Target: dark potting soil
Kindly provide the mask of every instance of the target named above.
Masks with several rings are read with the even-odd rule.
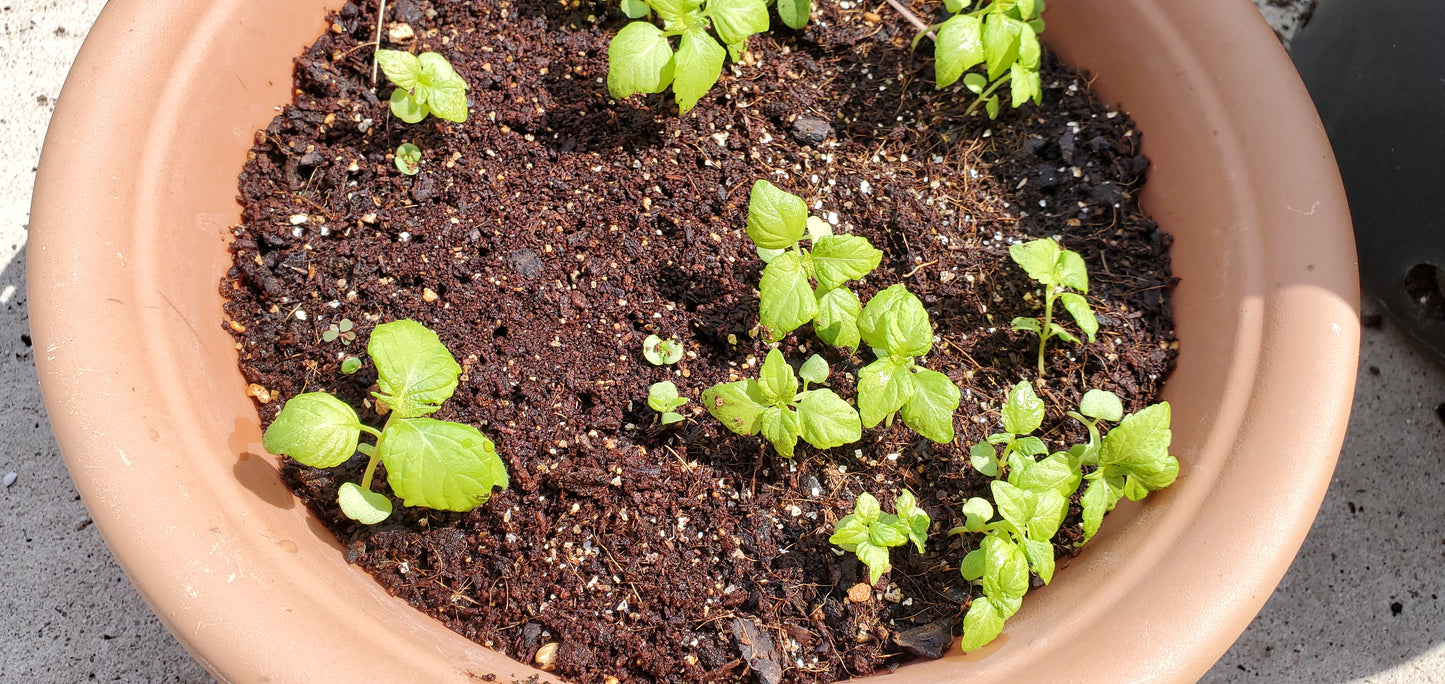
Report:
[[[364,354],[368,333],[378,323],[410,317],[435,330],[464,367],[459,389],[436,417],[474,424],[496,441],[513,486],[468,514],[401,508],[376,527],[354,524],[334,504],[339,484],[359,480],[365,457],[328,471],[286,464],[284,479],[383,586],[473,640],[529,664],[547,643],[558,675],[577,681],[829,681],[891,668],[946,646],[973,594],[957,568],[976,538],[947,536],[967,498],[987,493],[987,480],[969,467],[966,447],[999,428],[997,408],[1011,384],[1035,377],[1036,339],[1008,330],[1013,316],[1039,314],[1036,288],[1006,256],[1009,244],[1050,234],[1086,257],[1102,332],[1091,345],[1051,344],[1046,378],[1035,386],[1048,405],[1047,440],[1056,450],[1086,434],[1062,415],[1091,387],[1113,390],[1135,411],[1157,396],[1175,356],[1166,236],[1139,210],[1134,198],[1147,170],[1130,118],[1096,101],[1082,76],[1049,60],[1043,106],[965,119],[966,93],[934,90],[931,59],[907,51],[913,30],[900,18],[844,3],[824,3],[804,32],[776,29],[752,40],[749,53],[689,115],[679,117],[669,94],[610,103],[605,86],[607,41],[624,22],[613,3],[399,1],[389,11],[416,34],[390,47],[443,52],[472,86],[469,122],[405,125],[387,115],[385,82],[372,93],[374,9],[345,5],[327,32],[295,62],[295,99],[257,138],[239,183],[244,222],[234,230],[234,266],[222,286],[242,368],[265,424],[298,392],[331,391],[380,426],[368,396],[375,369],[342,375],[341,359]],[[946,373],[964,390],[953,444],[928,443],[900,423],[867,431],[859,444],[782,459],[759,438],[728,433],[697,404],[703,388],[756,374],[767,347],[756,335],[760,262],[743,232],[749,187],[760,177],[800,195],[838,230],[865,236],[886,253],[881,268],[857,286],[862,299],[899,281],[925,301],[940,340],[922,364]],[[826,541],[861,491],[873,493],[888,509],[906,487],[934,519],[927,554],[895,549],[893,568],[876,587],[857,587],[867,571]],[[857,370],[872,358],[825,348],[805,328],[781,345],[795,365],[817,351],[833,364],[832,386],[850,400]],[[645,400],[649,385],[666,378],[690,398],[684,423],[661,428]],[[683,340],[687,355],[674,367],[654,367],[639,352],[649,333]],[[399,174],[389,154],[407,140],[425,151],[419,176]],[[1079,536],[1077,504],[1057,542],[1063,566]],[[357,340],[323,341],[322,333],[344,318],[356,322]]]

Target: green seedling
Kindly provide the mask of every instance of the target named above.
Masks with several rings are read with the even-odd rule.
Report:
[[[835,531],[828,541],[853,554],[870,569],[870,585],[876,585],[882,574],[890,569],[889,548],[903,545],[912,540],[919,554],[924,553],[930,518],[922,509],[918,508],[913,494],[905,489],[899,494],[896,504],[897,515],[881,512],[880,504],[871,494],[864,492],[856,499],[854,511],[835,523]]]
[[[1150,492],[1169,486],[1178,476],[1179,462],[1168,450],[1172,439],[1170,406],[1167,401],[1152,405],[1136,413],[1120,418],[1124,410],[1116,395],[1093,389],[1084,396],[1078,412],[1068,412],[1069,416],[1083,423],[1089,429],[1090,443],[1073,447],[1069,452],[1080,466],[1092,466],[1093,470],[1082,476],[1088,484],[1081,499],[1084,537],[1080,544],[1086,543],[1098,530],[1104,516],[1124,497],[1134,501],[1142,500]],[[1100,439],[1098,424],[1107,421],[1120,422]]]
[[[1050,582],[1056,565],[1052,540],[1067,512],[1069,498],[1077,492],[1082,482],[1090,482],[1080,501],[1083,511],[1084,543],[1096,533],[1104,516],[1124,495],[1137,502],[1152,491],[1171,485],[1178,473],[1178,460],[1167,452],[1171,439],[1169,406],[1166,401],[1125,417],[1119,397],[1107,391],[1090,390],[1083,397],[1078,411],[1067,414],[1089,428],[1089,442],[1035,461],[1034,457],[1047,451],[1041,439],[1021,436],[1039,429],[1045,409],[1026,382],[1012,389],[1002,411],[1005,432],[989,437],[991,444],[1004,444],[1008,479],[992,481],[991,489],[1001,520],[994,521],[993,505],[983,498],[972,498],[964,505],[965,525],[950,530],[950,534],[984,533],[980,548],[966,556],[960,569],[965,579],[981,584],[984,595],[974,600],[964,619],[963,651],[972,651],[990,642],[1001,633],[1005,621],[1016,612],[1029,586],[1030,568],[1046,584]],[[972,449],[975,468],[994,460],[994,446],[982,442]],[[1119,421],[1118,425],[1101,438],[1099,423]]]
[[[918,33],[914,40],[914,46],[931,31],[936,31],[935,56],[935,75],[937,87],[942,89],[963,78],[964,86],[978,97],[964,114],[970,117],[981,105],[991,119],[997,118],[1001,106],[997,90],[1005,84],[1010,84],[1011,106],[1016,109],[1029,101],[1039,104],[1042,98],[1040,67],[1041,51],[1038,35],[1046,28],[1041,16],[1045,9],[1045,0],[979,0],[977,9],[968,12],[974,0],[945,0],[945,7],[953,16]],[[982,73],[968,71],[978,65],[985,65]]]
[[[959,405],[960,391],[946,375],[918,365],[915,358],[927,354],[932,348],[933,330],[927,313],[920,300],[900,284],[895,284],[874,296],[856,321],[862,340],[872,348],[877,360],[862,369],[858,381],[858,404],[863,426],[871,428],[885,420],[891,422],[895,413],[901,411],[905,424],[923,437],[939,443],[952,442],[954,435],[953,414]]]
[[[671,338],[664,340],[655,335],[648,335],[643,341],[643,355],[651,363],[657,366],[673,364],[677,363],[683,356],[683,345],[675,339]]]
[[[1044,286],[1045,308],[1042,319],[1019,317],[1012,320],[1012,329],[1035,333],[1039,338],[1038,367],[1040,378],[1045,374],[1045,351],[1048,340],[1055,337],[1078,344],[1081,340],[1052,320],[1055,302],[1061,303],[1090,342],[1094,341],[1098,328],[1097,319],[1084,295],[1088,293],[1088,275],[1084,261],[1079,254],[1061,247],[1050,237],[1024,243],[1012,245],[1009,250],[1011,258],[1025,270],[1029,277]],[[1078,292],[1069,292],[1066,287]]]
[[[633,21],[624,26],[611,41],[608,51],[608,88],[612,97],[619,100],[637,93],[661,93],[670,85],[681,114],[686,114],[719,79],[725,59],[730,56],[735,63],[742,57],[749,37],[770,27],[766,0],[623,0],[622,9]],[[779,12],[785,23],[797,29],[808,20],[809,0],[778,0]],[[648,20],[653,11],[661,18],[665,28],[660,29]],[[675,53],[671,41],[674,37],[680,38]]]
[[[829,376],[828,363],[816,355],[810,358],[796,375],[779,350],[773,349],[768,353],[758,378],[717,385],[704,391],[702,399],[707,410],[733,432],[744,435],[762,434],[783,457],[792,459],[799,437],[820,450],[858,441],[861,437],[861,425],[858,413],[832,390],[824,388],[809,388],[809,384],[822,384]],[[799,390],[799,376],[803,382]]]
[[[678,396],[677,388],[671,381],[663,381],[651,385],[649,389],[648,405],[660,414],[660,425],[667,425],[681,421],[685,418],[674,410],[690,401],[686,398]]]
[[[462,77],[456,73],[448,60],[436,52],[425,52],[418,56],[406,52],[382,49],[376,51],[377,61],[385,75],[398,87],[390,96],[390,107],[393,114],[407,123],[420,123],[430,114],[442,119],[461,123],[467,120],[468,111],[467,94],[468,85]]]
[[[748,210],[747,233],[766,265],[760,280],[760,317],[772,340],[777,341],[804,324],[812,321],[815,334],[827,344],[856,350],[860,340],[858,321],[862,306],[857,295],[844,286],[848,281],[864,277],[881,263],[882,253],[861,236],[835,235],[827,222],[809,215],[804,201],[764,180],[757,180],[751,190]],[[811,249],[804,249],[801,244],[805,239],[811,242]]]
[[[394,159],[395,165],[400,172],[406,175],[418,175],[422,158],[422,151],[416,145],[409,143],[403,143],[395,150]]]
[[[358,357],[346,357],[341,364],[340,369],[343,374],[351,375],[359,371],[363,364],[363,362]]]
[[[970,448],[970,461],[975,469],[990,477],[1003,478],[1011,465],[1047,453],[1047,448],[1041,438],[1029,436],[1040,427],[1045,413],[1044,405],[1027,381],[1021,381],[1010,390],[1000,411],[1004,431],[989,436],[986,441],[975,444]],[[1001,453],[997,448],[1000,444],[1003,448]]]
[[[371,334],[367,350],[377,367],[379,390],[372,395],[390,411],[381,431],[361,423],[353,407],[324,392],[303,393],[290,399],[264,434],[263,445],[271,453],[289,456],[310,467],[327,468],[339,466],[359,451],[369,458],[361,483],[343,483],[337,496],[341,510],[349,517],[365,524],[379,523],[391,514],[392,504],[387,496],[370,490],[378,462],[386,465],[388,483],[405,505],[466,512],[484,503],[495,489],[508,487],[508,474],[491,441],[472,426],[426,418],[454,393],[461,369],[436,334],[414,321],[402,320],[377,326]],[[362,431],[376,438],[375,445],[359,443]]]
[[[343,319],[336,323],[332,323],[329,328],[322,333],[322,337],[323,341],[328,343],[340,340],[344,346],[349,346],[356,338],[356,334],[353,328],[355,324],[349,319]]]

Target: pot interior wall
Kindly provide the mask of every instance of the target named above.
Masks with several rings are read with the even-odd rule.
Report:
[[[222,679],[337,680],[369,679],[441,681],[483,673],[523,677],[531,671],[457,636],[381,590],[369,576],[347,564],[335,541],[280,484],[274,460],[260,447],[260,432],[221,314],[217,283],[230,265],[223,236],[238,217],[234,181],[253,136],[289,98],[290,60],[325,27],[320,17],[336,0],[219,0],[213,3],[113,1],[73,71],[51,131],[37,194],[31,295],[45,390],[61,444],[81,492],[121,563],[173,633]],[[1050,5],[1047,40],[1071,62],[1097,72],[1103,92],[1135,115],[1154,165],[1145,205],[1176,239],[1173,264],[1181,281],[1174,298],[1181,348],[1179,367],[1168,386],[1182,471],[1178,484],[1141,505],[1121,504],[1100,535],[1049,587],[1032,593],[1001,639],[977,653],[907,667],[896,680],[1127,680],[1147,676],[1193,677],[1204,671],[1242,630],[1289,564],[1324,492],[1343,433],[1357,345],[1352,243],[1336,174],[1309,102],[1273,37],[1244,0],[1156,3],[1139,0],[1078,0]],[[1100,659],[1100,633],[1131,648]],[[77,196],[95,198],[76,215],[61,210]],[[160,94],[159,106],[131,104],[137,92]],[[1291,340],[1307,341],[1311,350],[1283,347]]]

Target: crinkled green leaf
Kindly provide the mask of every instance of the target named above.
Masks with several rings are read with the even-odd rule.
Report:
[[[927,513],[916,505],[916,500],[913,494],[907,490],[903,490],[899,495],[895,506],[898,519],[906,531],[908,537],[914,544],[919,554],[924,553],[928,530],[931,520]]]
[[[811,0],[778,0],[777,5],[779,16],[788,27],[795,29],[803,29],[808,22],[811,10]],[[766,23],[763,28],[766,29]]]
[[[1038,574],[1045,584],[1050,583],[1055,569],[1055,558],[1053,544],[1046,540],[1024,539],[1022,547],[1034,572]]]
[[[735,44],[744,41],[751,35],[765,31],[770,27],[766,1],[762,0],[709,0],[707,13],[711,20],[714,29],[725,44]],[[779,9],[781,14],[784,7],[780,4]]]
[[[1013,450],[1021,455],[1031,457],[1040,455],[1047,452],[1047,448],[1044,442],[1039,437],[1024,437],[1014,441]]]
[[[830,372],[829,366],[826,360],[820,354],[813,354],[807,359],[799,370],[798,375],[801,379],[813,384],[822,384],[827,382]]]
[[[773,404],[785,404],[792,401],[798,388],[798,382],[792,367],[788,364],[781,351],[775,348],[769,351],[761,368],[758,383],[763,396]]]
[[[1133,501],[1142,500],[1151,491],[1162,489],[1172,484],[1177,479],[1179,467],[1177,459],[1172,456],[1166,456],[1163,460],[1143,466],[1130,467],[1124,489],[1124,494]]]
[[[839,287],[848,281],[864,277],[881,263],[882,252],[871,246],[867,239],[857,235],[825,235],[815,239],[811,254],[817,280],[821,288],[829,290]]]
[[[466,122],[468,115],[466,88],[460,80],[453,80],[431,89],[427,105],[431,113],[441,119],[461,123]]]
[[[818,308],[813,321],[814,332],[825,344],[856,350],[861,339],[858,327],[858,318],[861,313],[861,303],[853,292],[845,288],[839,288],[828,291],[818,298]]]
[[[1016,601],[1000,603],[1008,616],[1017,610],[1017,599],[1021,599],[1029,590],[1029,575],[1028,560],[1023,551],[1000,533],[991,533],[984,537],[981,547],[984,553],[986,572],[982,579],[982,584],[985,592],[996,600],[1011,599]]]
[[[1063,453],[1056,453],[1026,467],[1009,473],[1009,481],[1020,488],[1035,492],[1053,491],[1066,496],[1077,490],[1082,476],[1071,464],[1068,455]]]
[[[770,406],[762,412],[760,423],[760,430],[764,438],[768,440],[780,454],[786,458],[792,458],[800,433],[798,417],[791,407]]]
[[[749,390],[749,384],[756,385],[755,381],[744,380],[715,386],[703,391],[702,400],[705,408],[726,427],[736,433],[744,435],[753,435],[759,432],[760,416],[764,407],[760,391],[756,397]]]
[[[338,489],[338,505],[346,516],[363,524],[370,525],[380,523],[388,517],[393,509],[392,501],[382,494],[362,489],[357,483],[345,482]]]
[[[954,83],[970,68],[984,61],[984,51],[982,22],[978,17],[961,14],[955,14],[938,29],[935,50],[935,79],[938,88],[944,88]]]
[[[1016,6],[1018,9],[1022,19],[1027,20],[1033,17],[1035,10],[1035,0],[1016,0]]]
[[[1021,267],[1030,278],[1047,287],[1059,284],[1057,267],[1062,249],[1052,238],[1043,238],[1024,243],[1011,245],[1009,251],[1011,258]]]
[[[1083,538],[1080,545],[1088,542],[1097,532],[1106,513],[1112,510],[1122,496],[1122,492],[1115,490],[1106,482],[1105,478],[1098,478],[1091,481],[1080,501],[1082,509],[1082,516]]]
[[[817,313],[818,304],[799,255],[795,252],[788,252],[772,260],[765,268],[759,283],[760,297],[760,317],[762,324],[768,328],[771,339],[778,340],[802,325],[812,320]]]
[[[1087,267],[1081,256],[1077,253],[1070,250],[1062,249],[1057,267],[1058,283],[1084,294],[1088,294],[1088,282]]]
[[[965,653],[973,651],[990,643],[1001,634],[1007,618],[989,596],[981,596],[973,600],[963,620],[963,635],[960,640],[959,647]]]
[[[1016,435],[1028,435],[1040,427],[1045,411],[1043,401],[1037,397],[1029,381],[1020,381],[1009,392],[1005,403],[1001,411],[1004,429]]]
[[[1034,83],[1031,70],[1018,63],[1014,63],[1010,68],[1010,84],[1011,104],[1012,108],[1018,108],[1032,99],[1034,95]],[[1032,31],[1025,26],[1025,31]]]
[[[638,93],[660,93],[674,80],[675,68],[674,55],[667,38],[659,28],[645,21],[634,21],[623,27],[610,42],[608,53],[608,73],[607,82],[610,95],[618,100]]]
[[[1092,343],[1098,330],[1097,319],[1086,299],[1080,295],[1066,292],[1060,295],[1061,303]]]
[[[1168,402],[1160,402],[1125,418],[1104,436],[1099,462],[1105,466],[1118,466],[1126,468],[1141,468],[1166,461],[1169,457],[1168,450],[1172,437],[1170,428],[1171,410]]]
[[[886,330],[886,320],[890,317],[893,310],[899,303],[911,295],[903,284],[895,284],[874,295],[863,309],[858,319],[858,326],[862,340],[875,349],[887,349]]]
[[[308,466],[323,468],[334,467],[350,459],[357,451],[361,425],[353,408],[344,402],[324,392],[312,392],[295,396],[286,402],[280,413],[263,434],[263,447],[271,454],[288,456]]]
[[[881,512],[881,507],[879,501],[867,491],[859,494],[855,502],[854,510],[852,514],[865,524],[870,524],[879,519]]]
[[[404,122],[413,124],[418,123],[425,119],[431,111],[426,104],[403,89],[399,88],[393,92],[389,102],[392,113]]]
[[[904,422],[918,434],[934,442],[942,444],[952,442],[954,435],[953,413],[958,409],[961,395],[956,385],[945,374],[925,369],[918,369],[913,378],[915,393],[901,409]]]
[[[787,249],[796,244],[804,233],[808,216],[807,207],[802,199],[777,187],[766,180],[758,180],[753,184],[750,194],[748,210],[747,234],[758,247],[770,249]]]
[[[684,31],[675,58],[675,78],[672,86],[680,114],[685,114],[718,82],[726,56],[725,49],[702,29]]]
[[[1079,413],[1091,418],[1113,422],[1121,421],[1124,411],[1121,401],[1117,395],[1109,391],[1097,389],[1091,389],[1084,394],[1079,405]]]
[[[377,369],[380,392],[372,393],[401,418],[417,417],[435,412],[455,392],[461,368],[436,334],[415,321],[399,320],[377,326],[370,335],[368,351]]]
[[[855,551],[859,543],[867,542],[869,523],[854,514],[849,514],[835,523],[835,533],[829,538],[829,542],[838,546],[849,552]]]
[[[845,401],[829,389],[812,389],[799,404],[798,409],[802,439],[817,448],[826,449],[856,442],[861,439],[861,421],[857,412]]]
[[[494,488],[507,489],[509,476],[492,442],[475,428],[468,425],[425,418],[411,418],[391,422],[378,442],[377,451],[386,467],[388,482],[405,505],[455,511],[470,511],[487,500]]]
[[[898,519],[895,515],[884,513],[869,527],[869,542],[877,546],[887,548],[902,545],[908,541],[907,531],[898,523]]]
[[[869,577],[869,586],[876,585],[882,574],[891,568],[888,548],[877,546],[871,543],[866,542],[858,544],[855,553],[860,560],[870,569]]]
[[[701,5],[701,0],[648,0],[653,9],[665,20],[671,23],[679,22],[688,14],[697,10]]]
[[[403,51],[380,49],[375,52],[376,62],[389,80],[403,90],[410,90],[416,87],[420,80],[422,73],[422,66],[418,57]]]
[[[1012,64],[1019,58],[1019,40],[1022,26],[1021,22],[1002,13],[994,12],[986,15],[982,33],[985,60],[990,80],[996,79],[1008,72]]]
[[[1037,500],[1037,495],[1032,492],[1015,486],[1005,481],[995,480],[990,485],[1000,516],[1022,535],[1028,522],[1033,515]]]
[[[921,301],[914,295],[905,289],[904,294],[884,317],[884,347],[892,356],[903,357],[923,356],[931,350],[933,333],[930,321]]]
[[[1066,497],[1055,490],[1046,490],[1036,494],[1033,513],[1026,526],[1026,535],[1032,539],[1047,541],[1054,537],[1068,510],[1068,501]]]
[[[861,369],[858,382],[858,404],[863,427],[872,428],[897,411],[913,397],[915,390],[910,360],[885,357]]]
[[[998,473],[997,452],[994,446],[986,442],[980,442],[973,445],[970,449],[970,461],[974,468],[984,475],[991,477],[996,477]]]

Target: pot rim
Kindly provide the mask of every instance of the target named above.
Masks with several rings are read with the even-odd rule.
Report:
[[[221,238],[237,213],[223,211],[251,133],[275,114],[265,103],[289,101],[290,57],[325,28],[312,3],[283,0],[113,0],[98,19],[70,73],[47,135],[33,203],[28,270],[31,323],[46,406],[77,488],[121,566],[167,627],[216,677],[306,681],[355,677],[458,679],[480,672],[526,677],[534,671],[473,644],[388,595],[363,571],[347,565],[337,545],[277,482],[219,317],[214,286],[178,290],[166,265],[189,263],[193,250],[224,251]],[[1174,299],[1185,348],[1164,397],[1175,403],[1181,482],[1140,506],[1123,504],[1060,583],[1033,593],[1000,640],[976,653],[911,666],[890,677],[901,680],[1191,680],[1204,672],[1246,627],[1286,571],[1323,499],[1347,426],[1358,353],[1358,289],[1348,211],[1324,131],[1284,51],[1248,0],[1090,0],[1050,6],[1050,43],[1065,57],[1098,73],[1101,93],[1124,100],[1156,162],[1143,202],[1163,227],[1185,227],[1173,252],[1182,281]],[[229,75],[216,67],[248,44],[291,45],[253,72],[235,72],[239,85],[193,101],[190,89]],[[1214,188],[1218,208],[1182,199],[1192,183]],[[1232,350],[1191,349],[1189,340],[1222,335],[1235,342]],[[1222,238],[1238,247],[1219,262],[1195,254]],[[1131,655],[1098,659],[1100,629]],[[1144,98],[1133,72],[1147,73],[1168,97]],[[1207,267],[1222,269],[1219,293],[1203,291]],[[1177,389],[1187,382],[1218,389],[1201,398]],[[266,37],[236,17],[268,17]],[[226,139],[214,147],[177,146],[207,135]],[[1136,19],[1131,35],[1110,23],[1123,15]],[[225,358],[233,365],[226,378],[210,376]],[[200,435],[193,425],[234,427]],[[1130,39],[1156,50],[1144,60]],[[218,283],[225,267],[196,281]]]

